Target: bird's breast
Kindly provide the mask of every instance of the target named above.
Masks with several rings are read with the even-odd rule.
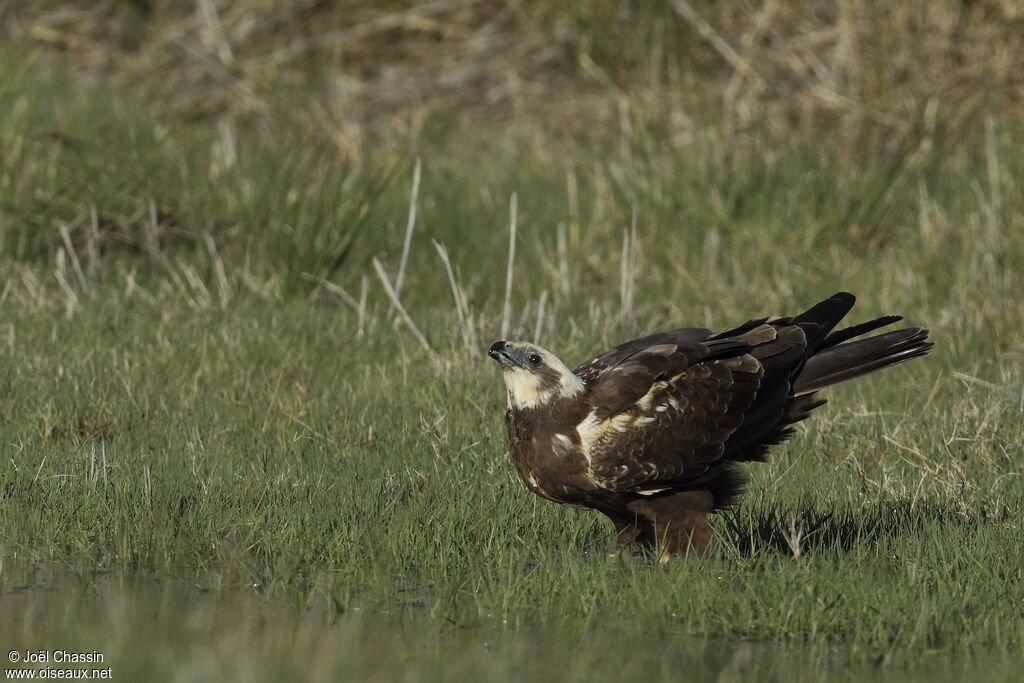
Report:
[[[557,502],[569,504],[579,504],[587,498],[587,493],[593,486],[589,477],[578,434],[569,428],[560,428],[554,424],[531,424],[511,413],[508,420],[511,456],[520,477],[529,489],[538,495]]]

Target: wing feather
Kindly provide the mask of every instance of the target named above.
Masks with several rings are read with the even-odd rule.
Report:
[[[795,396],[792,387],[816,351],[829,356],[827,364],[844,367],[850,363],[831,363],[842,353],[859,352],[882,337],[846,344],[842,342],[898,319],[889,316],[832,332],[854,303],[854,296],[840,291],[797,316],[758,318],[716,334],[702,328],[681,328],[629,341],[586,362],[573,371],[586,383],[589,414],[577,428],[590,476],[597,485],[610,491],[654,496],[670,490],[705,487],[726,505],[739,488],[730,462],[763,459],[767,447],[787,439],[793,425],[821,403],[809,393],[824,383],[807,380],[806,396]],[[882,365],[864,363],[847,372],[862,374]],[[848,378],[838,374],[829,376],[828,384]]]
[[[705,474],[709,468],[724,457],[726,440],[743,424],[745,413],[757,394],[763,372],[758,360],[747,354],[724,358],[698,360],[672,376],[651,383],[647,392],[625,409],[609,415],[600,423],[604,428],[591,444],[590,463],[591,474],[599,485],[610,490],[650,493],[660,489],[683,486]]]
[[[623,343],[588,360],[579,365],[573,372],[588,383],[594,380],[610,368],[620,364],[632,356],[651,347],[666,344],[672,344],[682,346],[703,342],[711,336],[711,331],[704,328],[680,328],[649,335]]]

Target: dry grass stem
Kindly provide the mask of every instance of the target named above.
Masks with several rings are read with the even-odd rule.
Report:
[[[415,162],[409,205],[407,224],[399,266],[394,286],[396,298],[400,299],[415,225],[421,174],[421,161],[418,157]],[[389,316],[394,312],[394,304],[388,311]]]
[[[432,239],[433,244],[444,266],[455,306],[459,329],[468,354],[472,358],[480,358],[480,351],[472,340],[472,335],[467,322],[466,305],[464,294],[457,284],[454,272],[452,268],[447,250],[442,244]]]
[[[388,279],[386,272],[378,259],[373,256],[372,263],[374,268],[388,297],[401,318],[423,348],[433,356],[437,357],[437,354],[415,324],[398,298]]]
[[[513,285],[515,253],[518,216],[518,207],[517,194],[513,192],[509,205],[509,248],[506,275],[505,290],[500,332],[500,338],[505,339],[509,333],[511,322],[511,296]]]

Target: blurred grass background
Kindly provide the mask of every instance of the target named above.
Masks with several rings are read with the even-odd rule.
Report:
[[[1021,144],[1024,5],[1008,0],[957,2],[588,2],[435,0],[428,2],[8,2],[0,2],[0,336],[4,455],[0,470],[0,553],[6,560],[1,600],[53,586],[61,597],[39,609],[62,616],[43,629],[22,608],[5,609],[0,634],[24,648],[75,634],[97,604],[122,616],[97,622],[107,642],[163,631],[192,613],[168,600],[146,602],[153,621],[120,607],[139,580],[184,580],[223,597],[224,620],[264,618],[235,602],[238,589],[335,616],[359,605],[385,624],[372,639],[386,655],[393,631],[439,655],[423,662],[422,677],[442,677],[456,659],[480,674],[515,679],[514,658],[554,656],[539,632],[615,655],[607,634],[665,678],[660,638],[745,638],[840,648],[804,672],[820,678],[838,661],[892,665],[947,654],[1018,653],[1022,635],[1020,454],[1024,443]],[[599,560],[611,534],[597,518],[529,497],[506,462],[501,381],[480,351],[503,332],[511,196],[516,195],[517,231],[507,320],[513,337],[535,338],[571,363],[642,332],[685,324],[723,327],[757,315],[794,313],[840,288],[861,296],[852,319],[895,312],[931,329],[938,346],[929,358],[832,391],[830,405],[754,476],[745,504],[714,521],[724,540],[722,555],[660,571],[643,562],[610,566]],[[493,629],[517,643],[489,660],[436,644],[435,635]],[[284,620],[276,635],[320,649],[322,633],[305,621]],[[201,621],[183,652],[229,637],[217,620]],[[47,568],[56,563],[101,600],[88,604]],[[325,680],[352,650],[316,649]],[[167,660],[135,652],[139,669],[169,678]],[[597,654],[579,671],[611,676]],[[293,675],[294,663],[261,669],[266,677]],[[401,275],[401,315],[387,294]],[[127,577],[121,594],[96,574]]]

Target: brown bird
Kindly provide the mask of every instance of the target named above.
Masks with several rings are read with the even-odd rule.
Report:
[[[927,353],[933,344],[927,341],[928,329],[911,327],[857,340],[866,333],[903,319],[889,315],[833,332],[855,302],[854,295],[842,291],[794,317],[760,318],[718,333],[702,328],[683,328],[657,333],[621,344],[571,370],[549,351],[528,342],[497,341],[488,352],[500,364],[508,394],[507,423],[512,459],[522,480],[532,492],[557,503],[599,511],[610,518],[616,530],[618,552],[635,542],[658,550],[661,558],[690,549],[706,550],[714,541],[705,515],[735,503],[745,483],[737,462],[765,460],[769,447],[785,441],[793,432],[792,425],[826,402],[815,391]]]

